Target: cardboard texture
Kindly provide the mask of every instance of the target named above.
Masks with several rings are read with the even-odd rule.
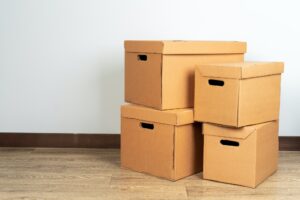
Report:
[[[121,166],[135,171],[142,172],[174,181],[202,171],[203,161],[203,137],[200,123],[194,123],[193,118],[193,109],[185,109],[165,111],[159,111],[145,107],[128,104],[121,107]]]
[[[191,108],[194,104],[194,72],[196,64],[238,62],[243,61],[246,50],[246,43],[242,42],[190,41],[125,41],[125,101],[161,110],[184,108]]]
[[[246,62],[244,63],[233,63],[213,64],[201,65],[196,67],[195,78],[195,102],[194,106],[195,114],[195,121],[209,122],[236,127],[240,127],[279,119],[280,97],[280,92],[281,74],[284,68],[283,63],[279,62]]]
[[[203,178],[216,181],[240,185],[254,188],[277,170],[278,158],[278,121],[274,121],[240,128],[232,128],[205,123],[203,124],[204,144],[204,157]]]

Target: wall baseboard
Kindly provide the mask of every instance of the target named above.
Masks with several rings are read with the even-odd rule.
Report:
[[[96,134],[76,134],[56,133],[50,134],[52,133],[0,133],[0,147],[37,147],[70,148],[120,148],[120,134],[102,134],[104,133]],[[300,136],[279,136],[279,149],[282,151],[300,151]]]
[[[50,134],[52,133],[0,133],[0,147],[43,147],[66,148],[120,148],[120,134],[85,134],[84,133],[78,134],[56,133]]]
[[[300,151],[300,136],[279,136],[279,149],[282,151]]]

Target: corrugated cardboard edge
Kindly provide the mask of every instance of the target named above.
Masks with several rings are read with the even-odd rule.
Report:
[[[162,59],[164,58],[161,54],[161,60],[160,67],[161,73],[160,71],[161,77],[160,76],[161,82],[161,86],[160,101],[160,110],[164,110],[165,105],[164,104],[164,99],[163,95],[164,87],[164,77],[165,77],[163,73],[164,72],[163,68],[163,64],[164,60]]]
[[[136,105],[126,104],[121,106],[121,117],[129,118],[134,119],[140,120],[142,121],[146,121],[160,123],[164,124],[175,125],[177,120],[176,117],[176,115],[172,114],[164,113],[164,117],[157,117],[158,114],[156,113],[160,112],[164,112],[150,108],[140,106]],[[152,115],[156,115],[156,117],[155,117]],[[151,114],[148,113],[150,112]],[[146,114],[145,112],[146,110]]]
[[[125,40],[124,43],[124,47],[126,52],[145,53],[162,53],[163,49],[163,45],[162,41],[154,40],[145,41],[141,40],[140,41],[136,40]]]
[[[255,62],[253,63],[252,63],[251,67],[245,67],[241,68],[241,75],[240,79],[245,79],[249,78],[267,76],[280,74],[284,72],[284,63],[282,62]],[[256,72],[258,71],[257,68],[261,67],[258,65],[262,65],[271,66],[269,67],[265,67],[261,69],[259,69],[260,73]]]
[[[198,108],[199,106],[198,99],[199,93],[197,93],[198,86],[197,85],[199,84],[197,84],[199,80],[198,79],[200,75],[199,73],[200,73],[198,68],[196,65],[194,68],[195,72],[194,77],[195,75],[194,80],[194,92],[193,90],[194,96],[193,95],[194,101],[194,121],[198,121],[198,119],[199,119],[197,110],[200,108]]]
[[[188,54],[244,54],[247,49],[247,42],[231,41],[198,41],[168,40],[160,40],[162,41],[156,40],[125,40],[124,42],[125,52],[156,53],[168,54],[170,55],[177,54],[181,55]]]
[[[252,188],[256,188],[257,184],[256,183],[256,178],[257,164],[257,160],[258,159],[254,159],[254,166],[256,167],[254,167],[252,172],[254,176],[253,177],[252,184],[248,186],[250,186]],[[255,152],[255,157],[257,158],[257,145],[258,137],[257,135],[259,127],[255,130],[254,134],[255,133],[256,133],[255,136],[255,144],[256,148],[254,148]]]
[[[217,64],[210,63],[212,64],[203,64],[196,66],[196,68],[198,71],[200,76],[213,78],[228,79],[240,79],[241,77],[241,72],[240,68],[234,67],[227,67],[222,70],[222,73],[220,70],[220,63],[215,63]],[[208,71],[212,71],[213,72],[208,72]],[[223,75],[218,75],[221,74]]]
[[[173,160],[172,175],[172,179],[175,180],[176,180],[176,171],[175,166],[176,160],[175,160],[176,158],[176,154],[175,156],[176,152],[175,153],[176,145],[176,128],[174,128],[173,137],[173,157],[172,162]]]
[[[278,170],[278,160],[279,154],[278,154],[277,155],[277,165],[276,169],[270,174],[262,180],[260,181],[257,180],[257,175],[255,175],[255,184],[253,188],[255,188],[259,185],[261,184],[273,174]],[[262,128],[270,128],[267,126],[271,126],[271,127],[275,125],[276,127],[277,134],[276,132],[277,137],[280,135],[278,135],[279,127],[279,120],[275,120],[264,124],[265,126]],[[278,153],[279,153],[279,138],[277,138],[277,143],[278,147],[277,153]],[[256,158],[257,156],[257,152],[256,153]],[[257,166],[256,162],[255,165],[257,167]],[[256,168],[256,172],[257,170],[257,168]],[[255,149],[257,150],[257,148]]]
[[[149,108],[135,105],[127,104],[121,106],[121,117],[124,117],[133,119],[137,119],[142,121],[146,121],[164,124],[179,126],[194,123],[193,110],[191,109],[181,109],[162,111]]]
[[[273,121],[269,122],[267,122],[255,125],[247,126],[240,128],[231,127],[213,124],[211,123],[203,123],[203,134],[212,136],[228,138],[237,139],[244,139],[248,138],[251,134],[255,133],[261,127],[267,125]],[[221,131],[226,132],[236,132],[235,134],[237,135],[233,136],[233,134],[223,133],[220,134]],[[211,133],[209,129],[213,129],[213,131]]]
[[[161,53],[166,54],[238,54],[245,53],[247,48],[247,46],[245,42],[230,41],[176,41],[163,41],[164,45],[163,52]]]
[[[239,127],[240,125],[239,121],[240,115],[240,97],[241,91],[240,93],[241,85],[240,81],[238,81],[238,88],[237,103],[237,112],[235,116],[236,116],[236,126]]]
[[[198,65],[197,68],[201,76],[206,77],[225,79],[245,79],[257,77],[269,76],[273,75],[282,74],[284,71],[284,63],[282,62],[264,62],[250,61],[246,61],[248,62],[230,63],[214,63]],[[248,66],[244,66],[243,68],[243,65],[250,65]],[[268,66],[270,67],[265,67]]]

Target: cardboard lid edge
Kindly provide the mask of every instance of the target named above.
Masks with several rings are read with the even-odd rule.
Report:
[[[166,111],[162,111],[149,108],[135,105],[127,104],[121,106],[121,117],[139,120],[141,121],[145,121],[163,124],[173,125],[178,126],[190,124],[194,123],[193,116],[193,111],[188,109],[183,109],[182,112],[178,113],[174,113]],[[163,120],[156,117],[153,115],[161,115],[159,114],[164,115]],[[148,114],[151,113],[151,116]],[[163,112],[161,113],[158,112]]]
[[[242,54],[246,53],[247,49],[247,42],[231,41],[181,41],[173,40],[175,41],[169,40],[124,40],[124,44],[125,52],[134,53],[159,53],[167,55],[178,55],[183,54],[181,55],[194,54],[209,55],[214,54],[218,55],[219,54]],[[191,48],[187,46],[185,46],[186,44],[190,45],[194,43],[195,47]],[[159,49],[156,46],[161,45]],[[210,49],[205,46],[210,46]],[[197,42],[199,46],[197,48]],[[223,47],[218,47],[223,45]],[[201,47],[201,43],[203,43]]]
[[[240,128],[224,126],[210,123],[203,123],[203,135],[208,135],[213,136],[226,138],[245,139],[251,135],[252,133],[256,132],[260,129],[271,124],[272,123],[278,123],[278,121],[277,120],[273,120],[271,121],[263,122],[263,123],[246,126]],[[207,131],[208,128],[223,129],[228,132],[229,131],[231,130],[236,131],[240,131],[245,133],[241,134],[233,136],[233,134],[229,135],[230,134],[220,134],[212,133]],[[237,132],[236,134],[238,134]]]
[[[215,136],[218,137],[223,138],[242,139],[246,139],[248,136],[257,131],[257,128],[252,126],[247,126],[240,128],[230,127],[217,125],[210,123],[204,123],[203,126],[203,135]],[[206,129],[210,129],[211,128],[219,129],[221,131],[223,128],[227,132],[231,130],[236,132],[240,131],[242,133],[237,133],[234,135],[233,133],[229,135],[230,134],[211,132]]]
[[[247,74],[247,69],[240,67],[240,72],[239,74],[233,73],[226,73],[226,75],[218,73],[219,74],[212,74],[209,69],[211,67],[216,67],[221,69],[226,66],[227,70],[230,70],[230,67],[228,65],[232,64],[230,63],[224,63],[223,67],[221,63],[202,64],[195,67],[196,69],[202,77],[212,78],[229,79],[240,79],[238,80],[253,78],[259,77],[263,77],[275,75],[281,75],[284,71],[284,63],[282,62],[262,62],[262,64],[275,65],[274,69],[271,70],[266,72]],[[231,66],[232,70],[236,68]],[[235,64],[235,63],[231,63],[233,64]]]
[[[270,65],[272,66],[271,70],[263,73],[264,72],[253,74],[251,75],[247,74],[247,68],[242,68],[241,73],[241,79],[245,79],[258,77],[262,77],[276,75],[281,75],[284,71],[284,62],[278,61],[269,61],[267,62],[261,62],[261,64]],[[259,62],[258,63],[259,65]]]

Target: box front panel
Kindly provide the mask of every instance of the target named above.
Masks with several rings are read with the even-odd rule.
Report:
[[[143,134],[140,134],[140,130],[136,124],[137,124],[136,120],[122,117],[121,120],[121,166],[123,167],[132,169],[140,172],[144,171],[145,165],[145,158],[144,153],[145,155],[146,150],[145,146],[142,143],[144,139]]]
[[[253,187],[255,180],[255,165],[256,151],[255,140],[256,142],[255,134],[251,134],[246,140],[225,138],[215,136],[205,135],[204,138],[204,166],[203,175],[205,179],[213,180],[221,182],[229,183],[246,186]]]
[[[196,73],[195,90],[195,94],[194,115],[195,121],[216,123],[224,125],[235,126],[237,125],[238,101],[239,80],[235,79],[210,78],[201,76],[197,70]]]
[[[274,75],[272,76],[268,76],[241,80],[240,89],[239,115],[239,126],[243,126],[253,124],[261,123],[269,121],[279,119],[280,97],[280,75]]]
[[[162,87],[163,85],[162,97],[162,101],[163,109],[188,108],[194,106],[194,80],[195,66],[202,64],[208,63],[229,62],[240,62],[244,60],[244,54],[229,54],[227,55],[163,55],[163,80]]]
[[[125,53],[125,101],[158,109],[162,108],[161,107],[161,78],[162,74],[161,69],[161,54],[136,53]]]
[[[163,177],[169,179],[173,179],[173,164],[174,142],[174,126],[150,122],[143,121],[134,119],[122,118],[121,153],[121,158],[122,166],[141,172],[148,173],[159,177]]]

